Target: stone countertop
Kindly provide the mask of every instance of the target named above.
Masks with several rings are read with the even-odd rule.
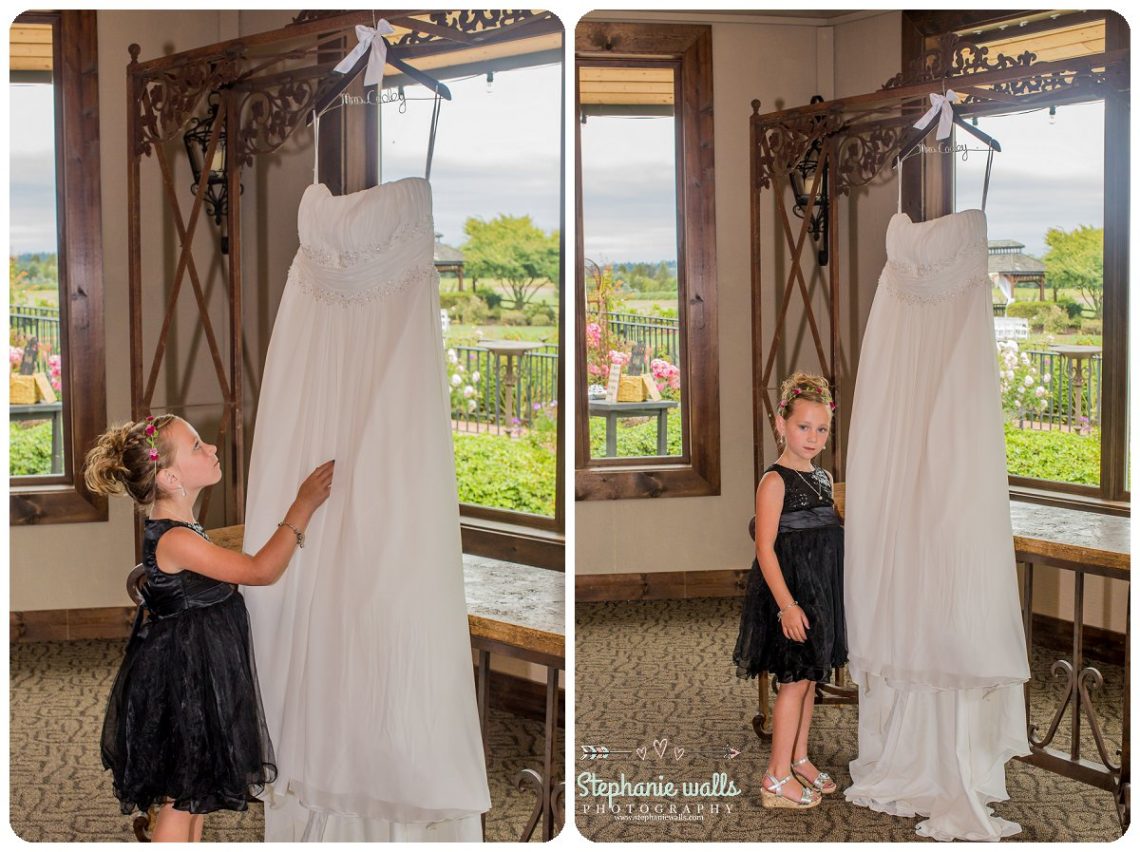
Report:
[[[522,649],[565,659],[565,575],[561,572],[500,560],[463,554],[465,588],[470,629],[473,637],[496,641]],[[245,527],[237,525],[207,531],[211,540],[220,546],[241,552]]]
[[[1130,571],[1130,518],[1012,500],[1011,513],[1015,550],[1021,555],[1051,557],[1112,570],[1112,575],[1128,579]]]

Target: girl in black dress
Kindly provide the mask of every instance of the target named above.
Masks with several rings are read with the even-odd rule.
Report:
[[[101,743],[103,766],[112,770],[114,790],[124,814],[161,804],[152,841],[200,841],[204,814],[221,809],[246,810],[248,798],[276,776],[272,749],[263,719],[245,605],[236,585],[272,584],[286,568],[315,510],[329,497],[334,462],[323,463],[304,482],[276,533],[256,555],[239,554],[212,544],[194,517],[194,505],[201,490],[222,478],[215,446],[205,443],[188,422],[169,414],[113,428],[101,436],[86,458],[85,481],[93,493],[129,495],[149,515],[144,529],[143,560],[146,572],[142,606],[108,702]]]
[[[825,378],[797,372],[783,383],[775,424],[784,449],[779,460],[767,469],[757,488],[755,528],[756,556],[748,579],[734,659],[739,677],[751,677],[766,671],[780,684],[774,708],[771,753],[761,793],[763,807],[808,808],[819,805],[821,795],[836,792],[835,782],[812,764],[807,754],[816,682],[828,681],[832,669],[847,663],[842,579],[843,533],[832,497],[832,481],[829,473],[812,465],[812,459],[822,450],[829,434],[834,404]]]

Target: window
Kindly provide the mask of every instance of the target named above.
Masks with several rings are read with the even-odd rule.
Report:
[[[375,164],[375,180],[382,182],[424,176],[429,150],[443,334],[452,400],[452,426],[466,550],[557,567],[561,565],[563,418],[560,412],[562,364],[562,33],[553,33],[533,42],[517,41],[511,54],[492,61],[464,63],[454,72],[437,67],[426,72],[445,83],[453,99],[440,101],[437,128],[432,138],[433,93],[405,76],[385,77],[376,120],[375,142],[370,141],[367,162]],[[557,559],[536,557],[531,548],[552,535],[559,538]]]
[[[94,11],[21,14],[11,26],[10,107],[11,144],[10,289],[10,511],[12,524],[106,520],[106,500],[88,493],[82,482],[82,459],[105,424],[105,414],[97,81],[96,18]]]
[[[1127,239],[1127,186],[1128,154],[1126,104],[1061,90],[1053,103],[1040,102],[1028,110],[990,108],[974,119],[978,128],[999,140],[1003,150],[995,159],[987,205],[995,320],[1010,483],[1014,493],[1041,496],[1065,494],[1069,500],[1127,501],[1127,325],[1127,281],[1126,263],[1118,259]],[[989,55],[1019,55],[1028,49],[1044,62],[1103,52],[1112,40],[1127,39],[1127,26],[1117,17],[1103,12],[1077,14],[1041,13],[1012,28],[993,21],[958,33],[989,48]],[[979,207],[986,156],[969,150],[941,167],[952,170],[952,210]],[[955,146],[977,147],[972,137],[956,129]],[[927,202],[929,216],[939,202]]]
[[[576,49],[577,227],[575,308],[578,319],[576,413],[576,488],[578,499],[651,496],[683,496],[719,493],[719,430],[712,124],[711,33],[709,27],[583,23],[578,27]]]

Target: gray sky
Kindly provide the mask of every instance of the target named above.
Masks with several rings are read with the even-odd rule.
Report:
[[[995,154],[986,208],[990,239],[1013,239],[1025,244],[1027,253],[1041,257],[1047,249],[1044,240],[1046,230],[1054,226],[1068,231],[1080,225],[1103,226],[1103,139],[1104,111],[1101,102],[1058,107],[1052,124],[1047,109],[1018,115],[980,118],[978,127],[995,138],[1002,145],[1002,153]],[[980,206],[986,158],[986,153],[969,152],[967,162],[957,161],[956,210]],[[972,136],[956,128],[956,141],[982,147]]]
[[[585,257],[601,265],[608,262],[677,260],[675,126],[673,117],[590,116],[584,125],[580,125],[583,178],[583,241]]]
[[[470,215],[489,220],[500,214],[531,215],[536,225],[547,232],[560,228],[560,210],[562,77],[560,64],[496,72],[489,92],[485,77],[446,81],[454,99],[442,102],[431,175],[435,224],[445,243],[459,246],[465,239],[463,224]],[[382,180],[424,175],[432,100],[408,100],[406,112],[400,115],[398,103],[381,106]],[[425,89],[418,85],[404,89],[408,99],[428,97]]]
[[[51,88],[46,85],[10,84],[10,106],[12,118],[10,122],[10,215],[9,219],[10,253],[41,252],[56,252],[54,145]]]
[[[435,223],[445,242],[456,246],[464,241],[463,224],[469,215],[490,219],[501,213],[518,216],[529,214],[540,228],[549,232],[560,227],[561,125],[561,68],[559,64],[497,72],[489,93],[485,77],[447,82],[454,99],[442,103],[432,170]],[[10,122],[11,190],[10,253],[55,251],[55,239],[50,87],[11,85],[11,109],[14,120]],[[400,116],[397,103],[382,105],[383,180],[424,174],[431,109],[431,100],[409,100],[405,114]],[[421,86],[406,88],[407,97],[425,96]],[[29,133],[28,127],[48,129]]]

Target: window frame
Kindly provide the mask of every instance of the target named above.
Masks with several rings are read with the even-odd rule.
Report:
[[[1094,486],[1009,475],[1010,498],[1043,504],[1115,514],[1130,515],[1130,491],[1125,489],[1127,448],[1128,273],[1129,207],[1129,112],[1127,99],[1108,97],[1103,100],[1105,113],[1104,152],[1105,173],[1120,178],[1104,181],[1104,307],[1100,483]],[[954,157],[940,157],[934,162],[904,173],[903,209],[914,217],[927,220],[953,211]],[[939,35],[971,26],[992,25],[998,20],[993,12],[904,12],[902,32],[903,68],[926,48],[936,46]],[[1034,26],[1039,33],[1089,20],[1105,20],[1105,51],[1129,48],[1129,26],[1119,15],[1108,10],[1067,15]]]
[[[576,214],[575,277],[575,500],[589,500],[720,495],[720,435],[712,56],[712,26],[705,25],[583,22],[576,28],[574,76],[575,106],[575,208]],[[639,67],[647,62],[676,66],[678,285],[681,342],[683,447],[681,457],[591,458],[584,330],[586,325],[580,126],[579,68],[594,65]]]
[[[98,92],[97,12],[93,11],[64,10],[19,14],[12,23],[50,23],[53,27],[53,81],[56,87],[56,174],[58,270],[60,287],[60,330],[63,364],[65,464],[63,474],[32,477],[10,477],[10,526],[107,521],[107,497],[91,493],[85,486],[82,473],[84,456],[107,425],[106,404]]]

